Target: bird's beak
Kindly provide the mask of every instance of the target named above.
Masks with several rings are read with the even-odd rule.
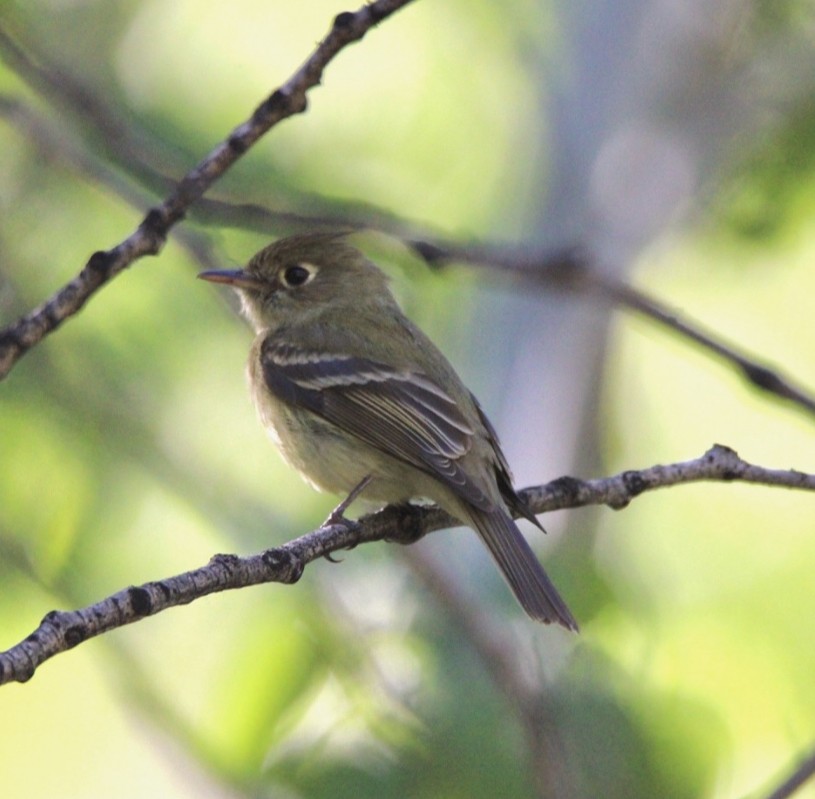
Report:
[[[211,282],[225,284],[238,288],[251,289],[260,289],[263,281],[241,269],[234,270],[212,270],[203,272],[198,274],[198,278]]]

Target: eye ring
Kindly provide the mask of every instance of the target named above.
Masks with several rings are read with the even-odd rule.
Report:
[[[299,262],[286,266],[281,273],[281,281],[287,288],[296,288],[304,285],[310,282],[315,276],[317,271],[316,267],[311,264],[303,262]]]

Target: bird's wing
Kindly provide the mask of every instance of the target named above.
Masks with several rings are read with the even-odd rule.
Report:
[[[530,521],[543,531],[543,527],[524,499],[519,495],[514,487],[511,469],[502,449],[497,433],[481,407],[476,397],[470,394],[471,399],[478,413],[482,424],[487,433],[488,439],[491,445],[495,460],[494,466],[496,478],[499,490],[509,508]]]
[[[475,432],[447,392],[420,371],[401,369],[361,357],[346,354],[318,352],[268,339],[261,348],[261,363],[266,385],[278,399],[291,405],[305,408],[388,455],[410,464],[435,477],[462,499],[482,510],[491,511],[495,505],[461,465],[460,460],[471,448]]]

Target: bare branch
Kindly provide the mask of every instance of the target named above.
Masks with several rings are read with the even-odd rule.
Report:
[[[776,370],[738,351],[736,347],[706,331],[700,325],[681,318],[676,312],[640,291],[624,284],[593,275],[592,279],[598,289],[616,302],[666,326],[729,362],[739,369],[744,379],[757,388],[791,402],[815,415],[815,397],[796,386]]]
[[[815,394],[797,386],[773,368],[742,352],[738,348],[709,332],[696,322],[692,322],[645,293],[600,272],[588,254],[576,248],[539,252],[490,244],[459,245],[448,242],[435,242],[422,239],[406,242],[430,266],[439,267],[458,260],[492,269],[499,269],[533,282],[542,283],[562,289],[596,296],[641,314],[676,332],[735,366],[744,378],[755,387],[790,402],[815,416]]]
[[[343,12],[335,18],[331,30],[301,67],[289,79],[257,107],[250,119],[239,126],[179,182],[162,204],[150,211],[133,234],[114,248],[93,254],[81,272],[47,301],[0,332],[0,379],[6,376],[18,359],[72,315],[76,314],[98,289],[140,257],[157,254],[161,250],[169,230],[182,219],[191,205],[263,135],[282,120],[304,111],[307,107],[306,92],[319,83],[325,67],[346,46],[362,38],[370,28],[407,4],[411,0],[376,0],[355,12]]]
[[[744,378],[755,387],[815,414],[815,396],[767,365],[748,355],[651,297],[621,281],[606,277],[594,266],[589,255],[573,248],[542,252],[494,243],[453,243],[427,234],[408,221],[369,205],[305,214],[289,211],[274,211],[253,203],[236,204],[217,199],[199,198],[189,210],[196,221],[272,234],[323,227],[379,230],[404,242],[431,266],[438,267],[455,260],[515,274],[537,283],[596,296],[639,313],[676,332],[735,366]],[[34,62],[0,29],[0,53],[29,84],[47,98],[67,108],[97,133],[112,157],[132,175],[155,188],[171,183],[153,162],[160,143],[152,139],[147,145],[124,128],[90,89],[52,65]],[[0,112],[21,126],[31,128],[39,144],[55,150],[64,138],[49,134],[42,119],[35,123],[33,113],[24,108],[18,99],[0,98]],[[66,153],[73,164],[89,176],[103,181],[133,204],[136,191],[124,185],[119,177],[87,155],[71,150]],[[185,245],[196,253],[206,252],[198,240],[184,239]],[[4,376],[2,336],[0,332],[0,377]]]
[[[369,542],[386,540],[409,544],[436,530],[458,525],[458,521],[435,506],[392,506],[363,517],[355,523],[324,526],[278,547],[253,556],[215,555],[206,566],[163,580],[125,589],[95,604],[76,611],[54,611],[46,615],[37,629],[23,641],[0,655],[0,684],[30,679],[40,664],[88,639],[170,608],[186,604],[209,594],[268,582],[293,583],[299,579],[308,563],[337,551]],[[609,478],[585,481],[565,476],[545,485],[526,489],[523,493],[536,513],[599,504],[618,510],[645,491],[698,481],[738,481],[815,491],[815,475],[789,470],[770,470],[744,462],[732,449],[717,444],[701,457],[691,461],[625,472]]]
[[[787,799],[791,796],[808,781],[815,775],[815,751],[814,751],[806,757],[786,780],[768,795],[767,799]]]
[[[735,451],[717,443],[699,459],[667,465],[657,465],[641,470],[623,472],[613,477],[594,480],[581,480],[570,477],[562,477],[543,486],[526,489],[522,493],[536,513],[592,505],[605,505],[616,510],[625,508],[632,499],[649,490],[702,481],[735,481],[813,491],[815,487],[815,475],[793,470],[773,470],[751,464],[741,459]]]

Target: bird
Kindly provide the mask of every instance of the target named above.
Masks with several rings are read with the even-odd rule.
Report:
[[[405,503],[412,499],[428,499],[477,532],[522,608],[532,619],[578,632],[578,624],[513,519],[520,515],[542,528],[530,508],[514,488],[510,468],[493,427],[478,402],[437,346],[404,314],[391,293],[386,274],[347,241],[346,232],[318,231],[281,238],[258,251],[243,268],[207,270],[197,275],[203,280],[232,287],[240,297],[242,311],[255,333],[247,364],[248,383],[260,419],[287,462],[316,489],[385,504]]]

